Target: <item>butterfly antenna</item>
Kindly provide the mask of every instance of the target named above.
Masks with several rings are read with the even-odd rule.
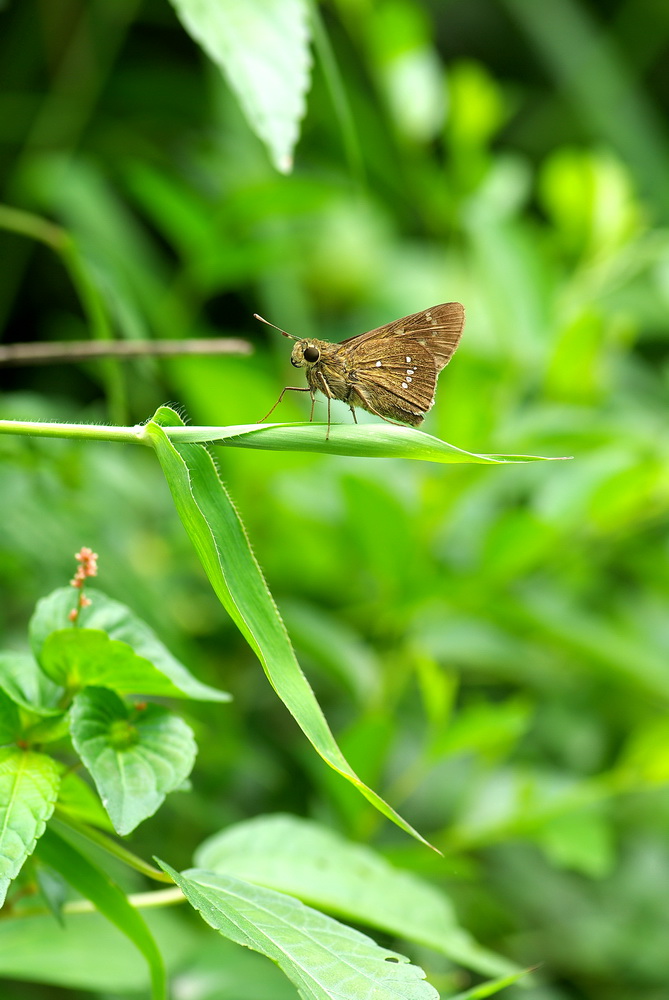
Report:
[[[264,323],[269,326],[274,328],[284,336],[290,339],[294,340],[298,340],[298,338],[288,333],[274,324],[268,321],[261,316],[257,314],[253,314],[255,319]]]

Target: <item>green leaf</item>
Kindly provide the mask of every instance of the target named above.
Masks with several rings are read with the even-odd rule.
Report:
[[[63,913],[63,927],[58,925],[51,914],[30,916],[22,914],[21,919],[0,921],[0,977],[49,984],[99,993],[106,997],[128,994],[134,1000],[146,997],[150,985],[148,965],[130,939],[99,913],[69,913]],[[191,912],[162,907],[144,910],[143,916],[157,942],[169,971],[190,974],[194,952],[202,953],[204,935],[221,954],[221,964],[217,968],[219,979],[228,983],[228,963],[234,969],[232,982],[240,987],[231,997],[274,998],[272,991],[254,992],[249,988],[249,978],[254,986],[260,977],[252,974],[259,964],[290,991],[292,986],[279,971],[260,956],[212,934],[200,921],[193,921]],[[21,996],[44,997],[76,1000],[76,994],[52,991],[24,990],[22,994],[15,986],[13,1000]],[[197,997],[212,996],[198,993]]]
[[[15,743],[21,731],[21,723],[18,709],[16,704],[4,690],[0,687],[0,745],[11,743]]]
[[[57,705],[63,693],[63,689],[48,678],[40,668],[34,657],[27,653],[0,652],[0,686],[14,702],[33,713],[46,716],[59,714],[63,709]]]
[[[282,614],[297,649],[303,651],[309,659],[346,687],[363,705],[376,696],[379,690],[382,674],[380,665],[372,650],[353,629],[342,621],[340,617],[312,604],[304,602],[282,600]]]
[[[413,874],[396,869],[370,849],[352,843],[314,822],[287,815],[273,815],[239,823],[205,841],[195,854],[196,867],[234,876],[298,897],[309,904],[434,949],[454,961],[484,974],[499,975],[518,971],[514,964],[478,945],[468,933],[459,927],[448,897]]]
[[[45,640],[40,659],[41,668],[52,680],[71,690],[91,685],[106,687],[125,693],[171,697],[183,697],[183,693],[149,661],[137,655],[127,643],[110,639],[106,632],[91,629],[73,628],[51,633]]]
[[[565,457],[554,458],[542,456],[477,454],[466,451],[414,428],[388,424],[331,424],[329,440],[325,438],[327,425],[323,423],[294,423],[231,425],[216,427],[187,426],[169,430],[169,437],[173,444],[184,442],[209,442],[233,447],[280,451],[303,451],[368,458],[393,458],[412,459],[440,463],[511,464],[541,461],[565,460]]]
[[[0,753],[0,907],[4,901],[9,884],[18,874],[27,857],[33,852],[37,840],[43,835],[46,823],[54,809],[60,780],[56,763],[52,758],[44,754],[12,748],[1,748]]]
[[[607,818],[594,809],[590,808],[571,812],[551,818],[544,826],[538,829],[536,839],[541,845],[552,865],[556,868],[565,868],[580,872],[593,879],[602,879],[612,874],[618,861],[613,825]]]
[[[150,672],[154,682],[162,686],[161,690],[141,688],[143,694],[168,694],[172,697],[187,697],[200,700],[229,701],[231,695],[201,683],[193,677],[182,663],[173,656],[148,625],[135,615],[128,607],[94,588],[86,587],[86,593],[93,603],[81,611],[76,629],[69,620],[68,615],[77,600],[72,587],[64,587],[56,590],[38,602],[29,627],[31,644],[36,658],[41,660],[45,642],[52,632],[64,630],[69,631],[96,630],[107,633],[110,638],[128,644],[137,656],[149,661],[153,668],[171,681],[168,692],[164,679],[159,680],[152,669]],[[111,684],[119,690],[132,690]],[[103,684],[99,679],[93,683]]]
[[[316,750],[327,763],[353,784],[382,813],[411,835],[427,843],[403,818],[360,780],[341,753],[312,690],[299,665],[285,628],[250,546],[240,519],[219,477],[211,456],[202,445],[184,443],[176,445],[170,441],[161,424],[183,424],[177,414],[167,407],[160,407],[156,419],[147,424],[147,435],[156,450],[180,517],[219,599],[258,657],[271,684]]]
[[[67,771],[62,779],[57,802],[57,812],[85,824],[89,824],[106,831],[113,831],[113,826],[96,793],[76,771]]]
[[[423,970],[411,964],[404,956],[380,947],[370,938],[306,906],[292,897],[225,875],[194,869],[180,874],[164,863],[160,862],[205,921],[226,937],[271,958],[296,986],[304,1000],[358,1000],[362,997],[372,997],[376,1000],[438,1000],[438,993],[425,981]]]
[[[223,72],[236,95],[252,129],[265,144],[277,169],[287,173],[292,167],[293,150],[299,134],[299,123],[305,112],[305,95],[309,85],[310,56],[309,51],[308,8],[306,0],[246,0],[241,4],[236,0],[171,0],[185,28]]]
[[[102,688],[90,687],[76,694],[71,711],[71,733],[74,746],[91,774],[115,828],[122,835],[129,833],[142,821],[156,812],[167,794],[178,787],[191,771],[197,750],[191,729],[183,721],[161,706],[149,705],[142,710],[130,708],[112,691]]]
[[[492,981],[485,982],[449,998],[449,1000],[482,1000],[500,992],[503,989],[517,982],[527,975],[531,970],[522,970],[522,971],[499,978]]]
[[[62,875],[71,886],[92,902],[103,915],[129,938],[146,959],[151,973],[153,1000],[162,1000],[166,995],[165,970],[160,952],[150,931],[139,912],[132,906],[123,892],[109,877],[53,830],[48,829],[40,841],[38,853],[40,858]]]
[[[24,742],[33,746],[38,745],[43,748],[44,744],[63,741],[69,734],[69,720],[66,710],[58,716],[51,716],[44,718],[37,717],[38,721],[33,724],[24,725],[22,735]]]
[[[63,927],[63,907],[68,898],[69,890],[66,881],[56,872],[51,868],[38,863],[35,867],[35,878],[43,901],[59,925]]]

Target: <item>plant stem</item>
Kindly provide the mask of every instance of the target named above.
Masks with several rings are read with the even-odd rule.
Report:
[[[67,236],[64,229],[36,215],[0,203],[0,228],[12,232],[29,237],[45,244],[61,255]]]
[[[150,892],[131,894],[127,896],[128,902],[137,909],[144,909],[179,904],[186,901],[181,889],[174,887]],[[63,912],[68,914],[95,912],[97,907],[90,901],[82,899],[66,902],[63,906]]]
[[[170,888],[142,893],[129,894],[126,899],[135,909],[147,909],[179,904],[185,902],[185,898],[182,892],[178,887],[173,886]],[[97,912],[97,907],[88,899],[77,899],[64,902],[62,909],[63,914],[81,914]],[[32,918],[51,914],[50,910],[45,906],[37,907],[22,907],[11,914],[11,920]],[[17,893],[13,897],[13,902],[19,894]]]
[[[56,831],[71,830],[85,839],[93,843],[143,875],[154,880],[162,882],[173,882],[168,875],[136,855],[102,831],[68,815],[65,810],[57,808],[57,817],[51,821]]]
[[[143,357],[164,357],[200,355],[211,356],[226,354],[249,355],[253,349],[249,342],[236,338],[192,338],[187,340],[154,340],[70,341],[22,343],[0,345],[0,366],[42,365],[56,363],[75,363],[107,357],[112,357],[121,360]]]
[[[136,425],[132,427],[89,424],[76,424],[52,422],[8,420],[0,420],[0,433],[26,436],[130,442],[135,443],[148,444],[143,425]]]

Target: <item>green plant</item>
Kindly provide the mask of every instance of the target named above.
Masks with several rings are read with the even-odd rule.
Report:
[[[0,617],[4,648],[20,649],[35,596],[61,586],[73,547],[85,538],[104,556],[104,588],[212,688],[229,688],[235,703],[178,701],[200,749],[187,798],[177,790],[120,845],[90,790],[85,834],[62,814],[48,828],[117,884],[167,959],[176,994],[209,1000],[296,996],[292,982],[239,943],[272,949],[251,925],[231,931],[233,879],[241,879],[249,913],[269,901],[253,884],[294,897],[339,920],[368,925],[382,944],[409,956],[444,996],[486,994],[503,984],[473,986],[466,970],[506,978],[496,953],[542,969],[508,993],[538,1000],[633,1000],[666,992],[667,842],[666,509],[667,178],[660,60],[669,25],[660,12],[623,2],[607,15],[587,1],[477,3],[475,23],[466,5],[383,0],[373,6],[332,0],[310,22],[301,3],[243,4],[232,51],[217,53],[233,93],[192,46],[163,0],[64,0],[56,6],[26,1],[5,7],[0,50],[9,85],[0,97],[4,199],[21,208],[2,211],[0,305],[6,339],[67,342],[96,337],[113,355],[104,362],[2,372],[0,459]],[[307,426],[298,401],[284,401],[278,426],[250,423],[275,400],[289,364],[284,345],[252,328],[255,309],[296,334],[336,340],[449,297],[465,302],[468,318],[463,343],[443,379],[424,436],[368,422],[337,425],[329,445],[322,425]],[[97,888],[112,910],[121,903],[72,862],[69,887],[55,871],[68,852],[46,834],[24,866],[0,921],[0,972],[7,997],[41,995],[38,980],[102,993],[138,991],[147,982],[146,959],[84,896]],[[253,340],[256,355],[118,363],[116,341],[218,337],[221,330]],[[266,592],[244,589],[258,574],[210,455],[239,507],[292,641],[288,647]],[[335,767],[324,766],[256,667],[258,607],[271,680]],[[144,892],[161,869],[137,860],[157,853],[204,914],[236,943],[198,921],[174,885]],[[481,450],[577,456],[575,462],[489,463]],[[77,763],[65,722],[61,739],[31,747],[67,765]],[[165,399],[179,399],[198,427],[182,426],[171,410],[140,424]],[[182,20],[213,47],[223,22],[208,28],[180,2]],[[442,855],[385,820],[390,802]],[[292,175],[275,176],[269,161],[287,169],[305,105],[309,113]],[[292,698],[298,659],[315,694]],[[367,972],[394,968],[379,949],[364,954]],[[121,916],[152,962],[156,955],[143,930]],[[337,767],[383,795],[374,806]],[[307,103],[309,32],[317,60]],[[16,897],[39,872],[40,896]],[[166,478],[193,543],[174,515]],[[306,915],[282,899],[284,919]],[[10,707],[8,747],[19,748]],[[280,77],[269,96],[253,90]]]

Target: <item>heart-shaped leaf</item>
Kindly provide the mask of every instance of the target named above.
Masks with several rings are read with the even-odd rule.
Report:
[[[161,706],[151,705],[136,709],[126,705],[116,693],[105,688],[88,687],[75,696],[71,711],[71,734],[74,745],[93,778],[103,803],[118,834],[127,834],[158,809],[167,794],[179,787],[191,771],[197,750],[191,729],[185,722]]]

